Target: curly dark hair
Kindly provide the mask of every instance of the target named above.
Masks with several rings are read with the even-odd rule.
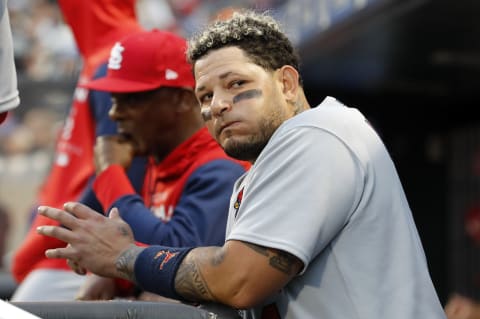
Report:
[[[188,44],[187,57],[189,61],[193,64],[212,50],[230,46],[236,46],[243,50],[251,61],[269,71],[273,71],[285,65],[290,65],[299,70],[299,58],[291,42],[281,29],[277,21],[265,12],[259,13],[249,10],[242,10],[244,11],[235,12],[230,19],[216,21],[205,29],[190,39]]]

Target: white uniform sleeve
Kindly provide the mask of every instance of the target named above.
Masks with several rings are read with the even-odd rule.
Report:
[[[301,127],[282,132],[271,140],[260,156],[249,174],[242,200],[236,219],[227,240],[236,239],[286,251],[296,256],[303,261],[304,267],[333,240],[338,232],[344,227],[359,201],[363,190],[364,172],[355,156],[337,137],[322,129],[310,127]]]
[[[0,0],[0,113],[8,111],[18,106],[20,102],[19,95],[17,88],[17,78],[14,60],[14,56],[12,38],[8,13],[6,2],[5,0]]]

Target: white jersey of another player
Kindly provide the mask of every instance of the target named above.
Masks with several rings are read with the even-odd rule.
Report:
[[[17,88],[17,76],[14,61],[14,55],[11,30],[6,0],[0,0],[0,113],[6,112],[18,106],[20,102],[18,89]]]

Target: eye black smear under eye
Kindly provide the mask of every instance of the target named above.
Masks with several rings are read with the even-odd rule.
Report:
[[[262,95],[262,91],[258,89],[251,89],[253,90],[248,90],[240,93],[233,97],[233,100],[232,100],[234,104],[239,102],[245,99],[257,98],[261,96]]]
[[[205,122],[210,120],[212,119],[212,115],[211,108],[209,107],[207,108],[202,108],[201,111],[201,115],[203,119]]]

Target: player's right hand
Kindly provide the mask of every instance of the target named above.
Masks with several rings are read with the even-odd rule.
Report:
[[[116,164],[121,166],[127,169],[130,165],[132,161],[134,155],[134,151],[133,147],[131,143],[125,141],[121,136],[117,135],[106,135],[97,137],[97,138],[94,150],[95,156],[95,163],[97,175],[105,170],[111,165]]]

